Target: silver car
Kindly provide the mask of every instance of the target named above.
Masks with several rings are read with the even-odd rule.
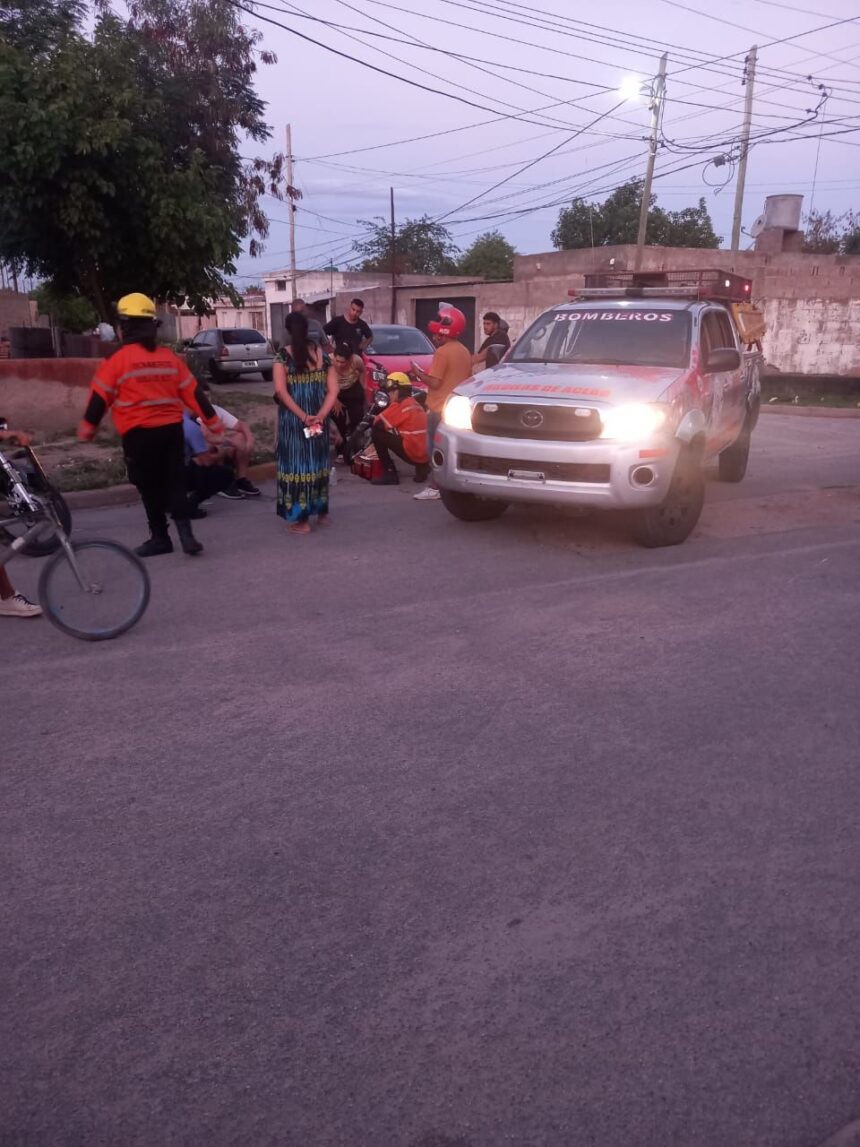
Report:
[[[225,328],[200,331],[186,347],[186,360],[197,377],[208,377],[214,383],[222,383],[248,373],[262,373],[264,381],[273,381],[274,352],[270,342],[259,331],[249,328]]]
[[[447,402],[431,456],[445,508],[460,519],[474,521],[498,517],[511,502],[553,503],[630,511],[636,539],[645,546],[677,545],[692,532],[704,504],[704,461],[717,457],[721,479],[738,482],[744,475],[760,401],[760,353],[742,346],[731,305],[725,301],[671,297],[641,290],[574,302],[546,312],[523,334],[500,366],[482,372],[456,389]]]

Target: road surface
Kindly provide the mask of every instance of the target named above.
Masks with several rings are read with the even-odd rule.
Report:
[[[613,521],[516,509],[494,523],[467,525],[411,498],[412,484],[378,490],[350,477],[337,484],[331,530],[308,538],[287,537],[270,501],[216,504],[199,529],[206,555],[152,560],[153,604],[138,628],[117,642],[86,646],[39,622],[3,621],[0,978],[0,1143],[331,1147],[668,1147],[812,1147],[860,1115],[860,848],[858,844],[860,420],[762,417],[747,481],[737,488],[711,483],[700,529],[682,548],[644,552]],[[140,541],[139,507],[79,513],[76,530]],[[22,589],[33,589],[39,563],[19,559],[10,569]]]

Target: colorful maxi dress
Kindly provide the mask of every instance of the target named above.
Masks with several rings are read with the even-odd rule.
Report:
[[[328,420],[324,425],[322,434],[308,438],[304,434],[304,425],[294,413],[279,403],[278,422],[277,476],[277,514],[290,523],[303,522],[313,513],[321,517],[328,513],[330,462]],[[298,372],[289,353],[280,356],[288,375],[287,382],[291,397],[307,413],[317,413],[326,398],[326,383],[329,360],[325,355],[320,369]]]

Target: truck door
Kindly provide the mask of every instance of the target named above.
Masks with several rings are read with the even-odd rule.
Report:
[[[731,322],[723,308],[713,307],[703,313],[700,330],[700,368],[705,385],[703,398],[711,408],[705,411],[709,423],[708,434],[709,449],[719,451],[737,438],[742,420],[742,390],[740,364],[737,341]]]

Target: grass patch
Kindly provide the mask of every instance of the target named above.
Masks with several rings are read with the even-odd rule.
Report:
[[[61,462],[52,469],[50,476],[53,483],[63,492],[105,488],[128,482],[125,461],[121,456],[106,458],[70,458]]]

